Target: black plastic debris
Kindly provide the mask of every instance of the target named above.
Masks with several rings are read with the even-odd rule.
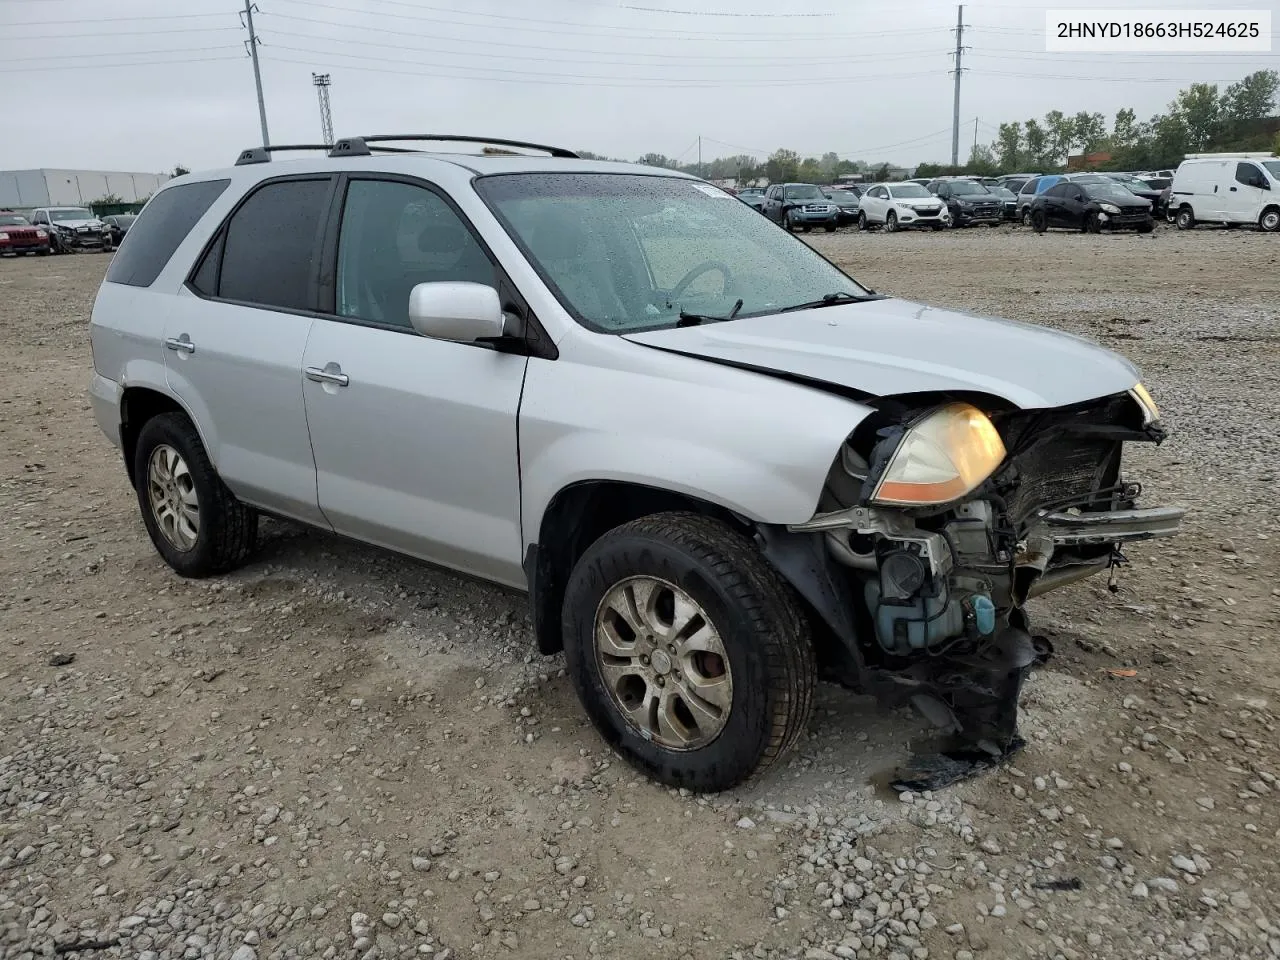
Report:
[[[918,793],[926,791],[936,791],[995,769],[1007,762],[1027,744],[1021,736],[1015,735],[1002,752],[995,753],[981,749],[962,749],[917,755],[912,758],[909,772],[891,782],[890,786],[896,791]]]
[[[1033,882],[1031,885],[1032,889],[1050,891],[1077,891],[1082,889],[1082,881],[1077,877],[1054,879]]]

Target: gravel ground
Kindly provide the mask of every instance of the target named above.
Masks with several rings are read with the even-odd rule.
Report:
[[[121,465],[92,422],[84,392],[90,367],[86,321],[107,257],[0,260],[0,344],[6,372],[0,406],[0,620],[6,651],[0,666],[0,957],[170,958],[401,957],[954,958],[1280,957],[1279,668],[1272,655],[1280,568],[1280,240],[1245,230],[1098,237],[1004,229],[925,234],[813,236],[814,245],[878,290],[963,309],[1029,319],[1096,338],[1136,359],[1176,435],[1130,463],[1152,502],[1182,502],[1194,511],[1177,542],[1135,549],[1117,594],[1088,582],[1033,603],[1032,616],[1058,653],[1030,682],[1023,703],[1028,749],[1006,770],[934,795],[895,797],[884,785],[923,727],[836,689],[823,689],[811,731],[789,762],[753,788],[701,799],[650,784],[608,752],[585,723],[557,659],[535,653],[522,598],[312,531],[270,522],[259,558],[231,577],[188,583],[167,571],[148,543]]]

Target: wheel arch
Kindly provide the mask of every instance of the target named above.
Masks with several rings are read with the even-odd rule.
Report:
[[[200,438],[206,452],[212,460],[212,452],[197,420],[181,402],[170,394],[149,386],[126,386],[121,395],[120,404],[120,432],[121,446],[130,483],[135,484],[134,467],[134,458],[138,438],[145,423],[163,413],[175,412],[183,414],[192,424]]]
[[[570,572],[587,548],[610,530],[642,517],[665,512],[690,512],[717,519],[750,536],[754,531],[754,522],[726,506],[685,493],[629,481],[600,479],[576,481],[559,490],[551,499],[542,514],[537,541],[528,544],[523,563],[528,583],[533,624],[539,651],[545,654],[558,653],[563,647],[561,632],[561,609]]]

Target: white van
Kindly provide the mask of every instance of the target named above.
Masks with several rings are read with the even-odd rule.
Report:
[[[1267,153],[1191,154],[1179,166],[1173,178],[1168,206],[1178,229],[1192,229],[1197,223],[1256,224],[1268,233],[1280,230],[1280,158]]]

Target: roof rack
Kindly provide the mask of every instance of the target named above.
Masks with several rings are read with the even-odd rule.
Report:
[[[408,149],[370,145],[388,142],[409,141],[428,141],[454,143],[470,143],[504,147],[512,147],[542,151],[554,157],[577,159],[579,154],[564,148],[529,142],[506,139],[457,135],[412,134],[408,135],[375,135],[338,139],[329,152],[330,157],[351,156],[368,156],[375,150],[383,152],[414,152]]]
[[[326,152],[332,150],[332,145],[326,144],[303,144],[301,145],[274,145],[250,148],[242,151],[235,162],[235,166],[270,162],[272,152],[278,152],[317,150]]]

